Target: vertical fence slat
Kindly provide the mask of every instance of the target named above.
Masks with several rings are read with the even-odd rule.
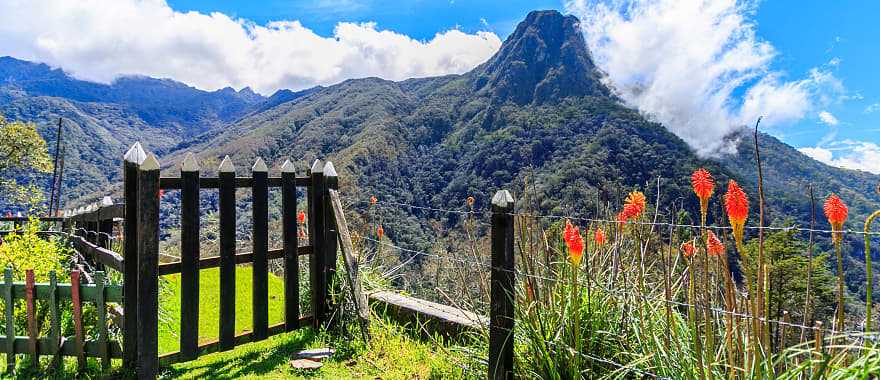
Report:
[[[26,283],[25,281],[26,299],[27,327],[28,339],[28,349],[31,356],[31,366],[35,368],[37,367],[39,362],[38,351],[38,334],[36,322],[36,306],[35,299],[34,272],[31,268],[26,271]]]
[[[139,378],[150,379],[156,378],[158,371],[158,261],[159,239],[159,187],[160,165],[154,154],[150,153],[140,166],[138,172],[139,198],[138,221],[138,272],[137,276],[138,288],[138,303],[137,307],[138,319],[138,356],[137,361],[138,365],[137,374]]]
[[[312,254],[310,258],[310,270],[311,306],[315,327],[319,327],[325,320],[325,307],[327,294],[323,276],[325,265],[325,255],[323,234],[324,228],[323,196],[324,188],[323,173],[324,163],[320,160],[316,160],[313,164],[310,174],[311,180],[308,203],[309,211],[309,240],[312,246]]]
[[[268,169],[261,158],[257,158],[252,170],[252,236],[253,252],[252,275],[252,306],[253,340],[264,340],[268,334],[268,199]]]
[[[75,339],[75,349],[78,362],[78,368],[82,371],[86,365],[86,361],[84,353],[84,337],[82,317],[81,288],[80,290],[80,271],[72,271],[70,275],[71,277],[71,297],[73,312]]]
[[[12,373],[15,367],[15,361],[14,340],[15,336],[14,323],[14,316],[13,312],[14,308],[13,287],[13,273],[11,268],[6,268],[4,272],[4,298],[5,308],[6,330],[6,347],[7,372]]]
[[[61,333],[60,318],[58,302],[58,298],[57,275],[55,271],[51,271],[49,274],[50,288],[50,296],[49,300],[51,317],[50,315],[50,339],[52,347],[52,352],[53,356],[50,367],[59,368],[61,361],[61,353],[60,349],[61,339]]]
[[[294,165],[288,160],[281,166],[282,186],[282,229],[285,302],[285,319],[286,331],[292,331],[298,328],[300,311],[299,304],[299,273],[297,215],[295,176]]]
[[[106,370],[110,367],[110,363],[108,342],[108,333],[106,313],[105,292],[105,272],[99,271],[95,273],[94,278],[96,286],[96,303],[98,330],[98,356],[100,357],[102,364],[102,368]]]
[[[323,275],[323,284],[325,287],[325,294],[329,294],[329,287],[336,273],[337,265],[338,232],[332,202],[329,193],[330,189],[338,190],[338,176],[332,162],[327,161],[324,166],[323,174],[324,176],[324,184],[322,192],[323,209],[324,215],[323,219],[324,227],[324,235],[323,233],[324,245],[325,265]],[[325,303],[325,310],[330,310],[337,306],[328,304],[332,299],[328,296]]]
[[[199,208],[200,188],[199,183],[200,169],[194,155],[190,152],[183,162],[181,169],[182,184],[181,189],[181,311],[180,338],[180,351],[184,360],[191,360],[198,357],[198,347],[199,289],[200,231]]]
[[[501,190],[496,193],[492,200],[491,239],[491,290],[488,379],[513,379],[513,344],[514,312],[514,273],[513,230],[514,226],[512,213],[514,204],[513,198],[507,190]]]
[[[234,347],[235,319],[235,280],[236,226],[236,204],[235,169],[230,158],[226,155],[219,168],[219,208],[220,252],[220,269],[219,278],[220,282],[219,343],[221,350],[228,350]]]
[[[123,192],[125,200],[124,211],[125,221],[123,227],[123,323],[122,330],[123,366],[127,368],[136,368],[137,346],[137,331],[138,323],[136,310],[138,305],[137,298],[138,293],[137,282],[138,264],[137,260],[138,242],[137,234],[138,228],[138,168],[146,156],[139,143],[135,143],[124,156],[123,174],[124,178]]]

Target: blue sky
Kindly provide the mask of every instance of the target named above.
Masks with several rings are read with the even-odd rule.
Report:
[[[784,0],[745,1],[721,0],[395,1],[349,0],[266,1],[200,0],[51,0],[52,6],[25,0],[0,1],[0,54],[48,63],[82,79],[108,82],[121,75],[136,74],[170,78],[207,90],[250,87],[266,96],[281,88],[299,89],[367,76],[398,79],[466,72],[492,55],[531,9],[555,9],[578,16],[594,59],[629,104],[657,119],[703,154],[712,155],[729,150],[722,138],[737,126],[752,124],[758,115],[765,115],[765,130],[825,163],[880,173],[880,44],[875,42],[880,33],[876,17],[880,12],[879,1],[824,2]]]

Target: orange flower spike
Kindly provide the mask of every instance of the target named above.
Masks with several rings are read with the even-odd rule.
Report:
[[[688,258],[692,257],[695,253],[696,252],[696,248],[693,241],[689,241],[687,242],[686,242],[681,245],[681,249],[685,257]]]
[[[594,234],[594,241],[597,245],[598,246],[604,246],[607,240],[604,232],[601,228],[597,228]]]
[[[370,206],[372,206],[376,204],[377,202],[378,201],[376,196],[371,196],[370,199]]]
[[[631,218],[638,218],[644,211],[646,207],[646,198],[644,194],[639,191],[633,191],[628,194],[625,200],[625,210],[628,205],[631,209],[629,212]]]
[[[703,168],[701,168],[692,173],[691,181],[693,189],[700,201],[701,208],[701,212],[704,218],[707,213],[708,207],[708,202],[714,191],[715,182],[714,181],[711,174]]]
[[[297,220],[299,224],[304,224],[305,222],[306,215],[305,215],[304,211],[301,210],[297,215]]]
[[[380,240],[383,238],[384,234],[384,229],[381,224],[380,226],[379,224],[376,231],[378,239]]]
[[[576,227],[573,226],[570,222],[571,221],[566,220],[566,223],[563,234],[563,241],[565,242],[566,246],[570,246],[570,242],[574,237],[575,232],[576,234]]]
[[[832,194],[825,202],[823,208],[825,214],[832,227],[833,235],[833,241],[838,243],[841,239],[841,232],[843,229],[843,225],[848,217],[848,209],[846,205],[836,194]]]
[[[707,247],[707,251],[709,255],[714,256],[719,256],[725,252],[725,248],[723,244],[713,231],[708,231]]]
[[[745,222],[748,216],[749,208],[748,198],[745,193],[741,188],[734,180],[730,180],[728,184],[728,190],[724,197],[725,209],[732,227],[734,236],[738,246],[742,246],[742,242]]]
[[[472,208],[475,202],[475,201],[474,197],[470,196],[466,198],[467,205]]]
[[[578,266],[580,263],[583,255],[584,247],[584,241],[582,237],[578,228],[574,226],[572,233],[569,240],[567,240],[568,251],[570,260],[573,265]]]

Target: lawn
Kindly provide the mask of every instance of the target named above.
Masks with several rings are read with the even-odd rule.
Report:
[[[162,277],[160,284],[159,353],[179,351],[180,311],[180,290],[181,282],[179,273]],[[214,268],[201,270],[199,278],[199,339],[200,343],[218,339],[219,335],[219,268]],[[252,302],[252,271],[250,266],[236,266],[236,314],[235,327],[236,333],[251,330],[252,322],[252,314],[251,310]],[[269,273],[269,325],[284,321],[284,299],[283,282],[281,278]]]

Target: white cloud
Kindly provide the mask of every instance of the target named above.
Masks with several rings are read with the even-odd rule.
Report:
[[[816,160],[829,165],[851,169],[860,170],[876,174],[880,174],[880,146],[872,142],[848,140],[844,140],[830,143],[825,146],[808,147],[798,148],[799,151]]]
[[[832,114],[830,112],[823,110],[818,113],[818,116],[821,122],[829,126],[837,126],[839,123],[838,119]]]
[[[868,105],[865,109],[864,112],[865,113],[871,113],[875,112],[880,111],[880,102],[879,102]]]
[[[749,16],[755,12],[755,5],[751,1],[721,0],[566,0],[566,10],[579,17],[587,41],[597,65],[607,74],[607,81],[625,101],[661,122],[705,156],[733,150],[733,146],[723,138],[740,126],[753,124],[758,116],[764,116],[762,127],[792,123],[801,119],[823,104],[839,99],[839,94],[845,91],[842,84],[829,72],[813,68],[804,79],[786,80],[784,73],[771,70],[771,64],[777,53],[771,44],[758,38]]]
[[[320,36],[297,21],[280,21],[259,25],[220,13],[176,12],[163,0],[2,0],[0,4],[0,54],[45,63],[62,68],[79,78],[107,83],[120,75],[133,74],[172,78],[208,90],[229,86],[237,88],[248,86],[266,95],[280,88],[298,89],[335,83],[350,78],[376,76],[392,80],[464,72],[487,60],[499,47],[502,41],[492,32],[467,34],[455,29],[436,34],[430,41],[418,41],[400,33],[378,29],[374,23],[338,23],[331,37]]]
[[[842,60],[838,57],[833,57],[828,63],[829,66],[838,67],[840,64]]]

